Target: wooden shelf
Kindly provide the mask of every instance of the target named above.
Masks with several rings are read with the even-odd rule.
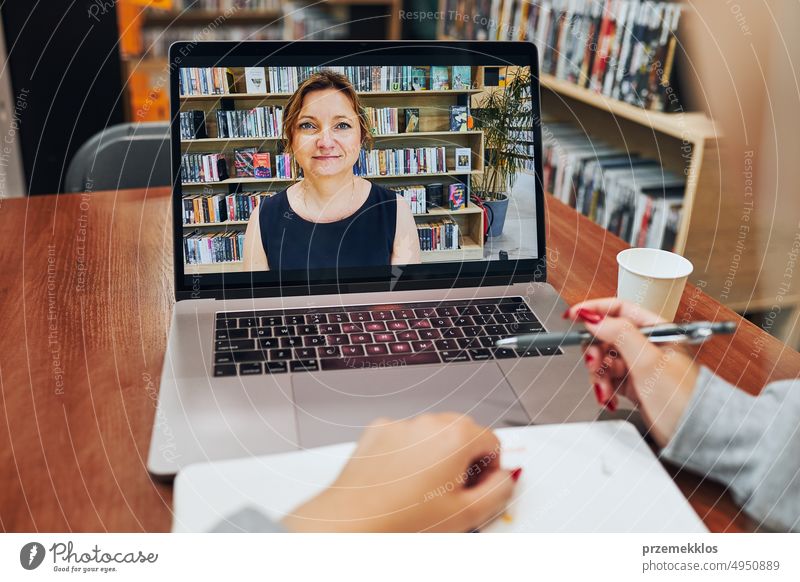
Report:
[[[730,245],[741,223],[742,194],[726,190],[721,161],[720,144],[722,136],[705,114],[696,112],[666,113],[647,110],[605,96],[548,75],[541,75],[543,111],[561,121],[578,121],[586,133],[621,148],[658,160],[664,167],[687,177],[683,205],[674,251],[690,260],[695,266],[695,272],[689,282],[701,284],[705,292],[713,296],[726,296],[725,304],[739,311],[747,304],[773,304],[775,296],[746,293],[729,295],[725,283],[730,267]],[[758,261],[741,258],[741,268],[737,273],[737,289],[748,289],[752,286],[744,281],[756,281],[758,277]]]
[[[427,213],[415,213],[414,216],[419,218],[456,215],[479,214],[483,211],[476,206],[470,205],[457,210],[451,210],[447,208],[439,207],[429,209]],[[202,223],[188,224],[183,224],[183,229],[221,227],[247,225],[249,221],[227,221],[223,222]]]
[[[483,247],[469,236],[461,235],[461,248],[450,250],[422,251],[421,256],[422,263],[445,262],[473,260],[479,260],[483,259]],[[243,264],[240,260],[235,262],[229,262],[205,264],[198,264],[184,265],[184,273],[187,275],[200,274],[207,274],[229,272],[243,272]]]
[[[246,225],[249,221],[226,221],[222,222],[201,223],[191,224],[183,224],[183,228],[187,229],[196,228],[219,227],[233,226],[240,225]]]
[[[470,95],[481,93],[483,89],[454,89],[452,90],[392,91],[357,91],[358,95],[363,98],[378,97],[392,97],[396,96],[403,97],[430,95]],[[280,100],[287,99],[293,94],[288,92],[282,93],[253,94],[247,93],[237,93],[206,95],[180,95],[181,101],[202,101],[226,99],[243,100],[259,100],[263,101],[270,100]]]
[[[184,275],[205,274],[209,274],[229,272],[243,272],[243,261],[233,261],[231,262],[224,262],[204,264],[184,264]]]
[[[235,184],[239,183],[246,184],[252,183],[256,184],[261,183],[283,183],[296,181],[300,178],[230,178],[225,180],[212,182],[185,182],[180,185],[187,187],[198,187],[220,185]],[[369,180],[376,179],[397,179],[401,178],[408,179],[420,179],[441,176],[455,176],[482,173],[476,169],[469,172],[446,172],[418,174],[390,175],[373,175],[359,176]]]
[[[467,235],[461,235],[461,248],[450,250],[421,251],[421,258],[423,263],[438,262],[446,262],[472,260],[479,260],[483,259],[483,246]]]
[[[221,145],[230,145],[261,143],[265,141],[279,141],[283,137],[249,137],[247,138],[205,138],[189,140],[181,140],[181,146],[189,149],[194,146],[199,147],[209,147]],[[409,132],[411,133],[402,132],[395,134],[374,134],[372,138],[381,140],[398,139],[409,139],[445,136],[479,136],[483,133],[480,131],[473,130],[464,132],[450,131],[443,131]]]
[[[763,257],[780,256],[790,244],[794,230],[782,237],[772,229],[767,241],[759,245],[748,240],[743,250],[733,248],[747,223],[746,213],[752,206],[752,193],[742,192],[738,182],[731,188],[729,176],[741,171],[737,168],[725,169],[723,160],[724,134],[704,112],[681,112],[671,113],[649,110],[615,99],[542,72],[540,76],[542,114],[555,121],[573,123],[589,136],[621,149],[657,160],[662,167],[687,178],[682,210],[674,250],[691,261],[695,267],[689,281],[736,311],[774,309],[777,300],[774,287],[758,283],[763,279]],[[781,325],[786,329],[800,321],[800,294],[780,296],[781,304],[794,311]],[[777,335],[786,337],[796,346],[796,332],[785,336],[779,331]],[[438,39],[444,39],[442,22],[440,22]],[[687,11],[687,17],[694,18],[693,11]],[[730,283],[734,272],[735,286]],[[503,88],[486,89],[497,92]],[[689,25],[694,29],[698,22]]]
[[[540,74],[540,83],[542,87],[562,95],[582,102],[611,114],[650,128],[657,132],[694,143],[700,143],[707,139],[717,139],[718,135],[712,122],[702,113],[666,113],[649,110],[605,96],[567,81],[561,80],[547,74]]]
[[[180,186],[187,187],[201,187],[219,185],[235,184],[239,183],[243,184],[254,183],[282,183],[293,182],[299,178],[230,178],[228,179],[219,181],[201,182],[182,182]]]
[[[612,98],[542,72],[539,78],[541,87],[564,97],[576,100],[618,117],[652,129],[656,132],[693,143],[700,143],[708,139],[717,139],[719,136],[712,122],[704,113],[694,112],[665,113],[646,109]],[[484,87],[483,93],[502,91],[505,87]]]
[[[452,210],[442,207],[437,207],[429,209],[427,213],[417,213],[413,216],[423,218],[428,217],[460,215],[475,214],[482,214],[483,211],[478,207],[474,205],[469,205],[457,210]]]

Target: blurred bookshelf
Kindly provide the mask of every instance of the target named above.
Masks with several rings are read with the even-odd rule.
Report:
[[[127,117],[129,121],[163,121],[169,118],[167,50],[171,43],[180,40],[296,40],[300,39],[329,40],[357,38],[362,39],[400,39],[399,11],[402,7],[402,0],[335,0],[282,2],[278,0],[154,0],[145,3],[140,0],[119,0],[117,11]]]
[[[481,3],[470,0],[440,0],[439,11],[458,10],[472,15],[482,5],[487,17],[471,24],[462,19],[440,22],[437,38],[444,40],[480,39],[487,40],[529,40],[543,48],[540,53],[540,101],[543,131],[542,142],[547,143],[547,124],[574,124],[584,136],[597,143],[658,161],[666,172],[686,177],[680,217],[672,250],[690,259],[696,268],[689,280],[734,310],[741,312],[753,312],[775,304],[774,294],[758,287],[759,261],[746,259],[755,249],[744,248],[737,264],[736,285],[725,287],[731,267],[732,253],[746,202],[741,192],[726,191],[721,159],[724,137],[705,113],[683,109],[678,86],[674,84],[675,70],[688,61],[683,44],[678,41],[685,30],[702,28],[691,6],[680,2],[608,2],[604,0],[577,0],[570,2],[544,0],[534,3],[525,3],[490,0]],[[591,22],[574,16],[577,9],[601,19],[609,6],[622,4],[644,11],[657,5],[678,18],[658,41],[668,43],[668,70],[659,70],[655,77],[659,91],[675,90],[674,102],[670,106],[664,99],[647,102],[625,84],[625,74],[607,84],[591,86],[591,62],[582,69],[587,53],[577,56],[573,49],[561,44],[569,30],[591,29]],[[502,91],[506,81],[514,76],[514,67],[507,67],[492,75],[499,80],[492,86],[484,86],[484,91]],[[795,321],[800,295],[784,297],[784,305],[794,308],[786,329]],[[543,41],[542,8],[557,28]],[[636,28],[636,11],[627,13],[635,28],[622,24],[616,30],[629,33]],[[624,63],[624,35],[620,33],[620,41],[615,47],[623,56],[607,55]],[[481,99],[481,95],[474,95],[473,104]],[[777,337],[787,338],[786,333],[778,332]],[[549,64],[544,60],[549,49]]]
[[[607,0],[539,1],[534,4],[486,0],[487,27],[467,26],[467,21],[439,22],[438,39],[484,38],[494,40],[530,40],[540,47],[540,75],[543,146],[547,146],[548,125],[573,124],[598,148],[606,146],[658,161],[666,173],[686,177],[681,209],[672,250],[690,259],[695,267],[689,281],[793,347],[800,343],[800,294],[790,293],[781,297],[779,315],[775,318],[776,292],[768,285],[760,284],[763,256],[781,256],[792,242],[789,234],[771,231],[763,248],[752,244],[741,245],[741,228],[749,228],[743,218],[753,201],[744,192],[728,189],[722,167],[724,137],[705,113],[684,109],[674,69],[689,65],[690,59],[679,39],[690,31],[701,35],[704,27],[690,5],[680,2],[611,2]],[[648,39],[636,17],[655,6],[674,15],[667,33],[657,39],[668,48],[664,71],[659,69],[654,77],[663,98],[652,100],[637,98],[636,86],[626,86],[626,74],[603,85],[592,86],[588,53],[576,54],[574,48],[562,44],[570,30],[577,31],[576,39],[593,39],[590,21],[575,15],[577,10],[601,20],[608,7],[628,7],[628,23],[616,28],[641,41]],[[470,0],[440,0],[440,10],[452,10],[457,3],[459,10],[470,14],[476,4]],[[513,67],[496,73],[500,86],[486,87],[486,91],[500,91],[506,79],[514,78]],[[552,37],[543,38],[542,12],[561,28],[551,28]],[[613,63],[624,63],[625,42],[615,45],[621,56],[608,55]],[[646,52],[640,66],[645,73],[652,62]],[[666,22],[654,17],[651,27]],[[653,85],[643,92],[652,95]],[[674,100],[670,106],[663,94]],[[489,27],[492,17],[498,26]]]

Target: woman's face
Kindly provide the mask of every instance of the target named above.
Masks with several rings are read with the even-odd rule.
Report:
[[[352,172],[352,168],[357,160],[361,146],[361,131],[356,112],[350,100],[341,92],[335,89],[323,89],[306,94],[296,124],[292,147],[296,159],[305,175],[330,176],[345,172]]]

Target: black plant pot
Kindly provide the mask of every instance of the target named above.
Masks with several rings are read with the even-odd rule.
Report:
[[[509,201],[509,197],[503,193],[496,193],[490,198],[485,198],[481,197],[484,205],[489,208],[488,216],[490,225],[489,230],[488,237],[498,237],[502,235]]]

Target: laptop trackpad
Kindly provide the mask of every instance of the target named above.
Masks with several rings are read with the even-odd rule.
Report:
[[[395,368],[352,370],[320,373],[297,373],[292,378],[300,443],[304,448],[357,440],[366,425],[379,416],[401,419],[424,413],[454,411],[468,414],[481,424],[497,428],[530,424],[529,419],[497,365],[493,362],[440,366],[411,366]]]

